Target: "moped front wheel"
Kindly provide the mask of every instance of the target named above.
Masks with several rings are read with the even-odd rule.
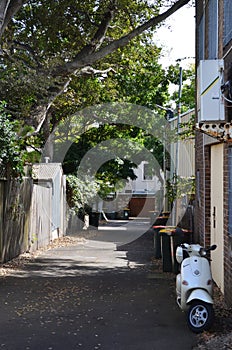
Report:
[[[211,326],[213,322],[214,316],[214,312],[212,304],[206,303],[199,300],[194,300],[190,305],[190,306],[187,313],[187,322],[190,329],[195,333],[200,333],[204,331],[204,330],[208,330]]]

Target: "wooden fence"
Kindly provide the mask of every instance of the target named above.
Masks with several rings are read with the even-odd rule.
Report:
[[[0,185],[1,209],[0,221],[1,219],[0,232],[1,262],[5,262],[18,255],[22,252],[28,250],[29,230],[29,226],[30,206],[33,187],[32,180],[26,179],[21,183],[15,180],[9,181],[0,180]]]
[[[65,232],[66,221],[65,204],[65,181],[63,181],[63,176],[60,176],[60,181],[59,188],[60,198],[54,197],[54,190],[52,186],[42,186],[33,182],[33,178],[24,178],[22,182],[15,180],[0,180],[0,261],[4,262],[8,261],[17,256],[21,253],[27,251],[33,251],[47,245],[55,236],[53,231],[52,216],[53,207],[58,205],[54,202],[59,200],[60,216],[60,227],[57,228],[58,236],[62,236]]]

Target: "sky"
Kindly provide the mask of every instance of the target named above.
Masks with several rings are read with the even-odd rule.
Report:
[[[195,11],[194,7],[185,6],[179,10],[171,16],[166,20],[165,25],[158,29],[154,37],[155,43],[159,46],[164,47],[162,52],[163,56],[160,60],[163,66],[167,67],[171,64],[175,64],[177,59],[181,59],[187,57],[195,57],[195,17],[194,19]],[[193,58],[189,59],[181,60],[181,64],[184,68],[189,64],[194,62]]]

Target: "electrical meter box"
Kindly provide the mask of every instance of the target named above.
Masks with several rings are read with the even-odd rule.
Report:
[[[197,76],[198,85],[197,94],[197,104],[198,118],[198,122],[221,121],[225,121],[225,115],[224,100],[221,92],[221,88],[223,77],[224,64],[223,60],[201,60],[198,67]]]

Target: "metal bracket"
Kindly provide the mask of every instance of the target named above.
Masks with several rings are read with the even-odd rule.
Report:
[[[222,142],[232,142],[232,123],[223,122],[219,121],[221,122],[205,122],[197,123],[196,126],[196,130],[200,131]]]

